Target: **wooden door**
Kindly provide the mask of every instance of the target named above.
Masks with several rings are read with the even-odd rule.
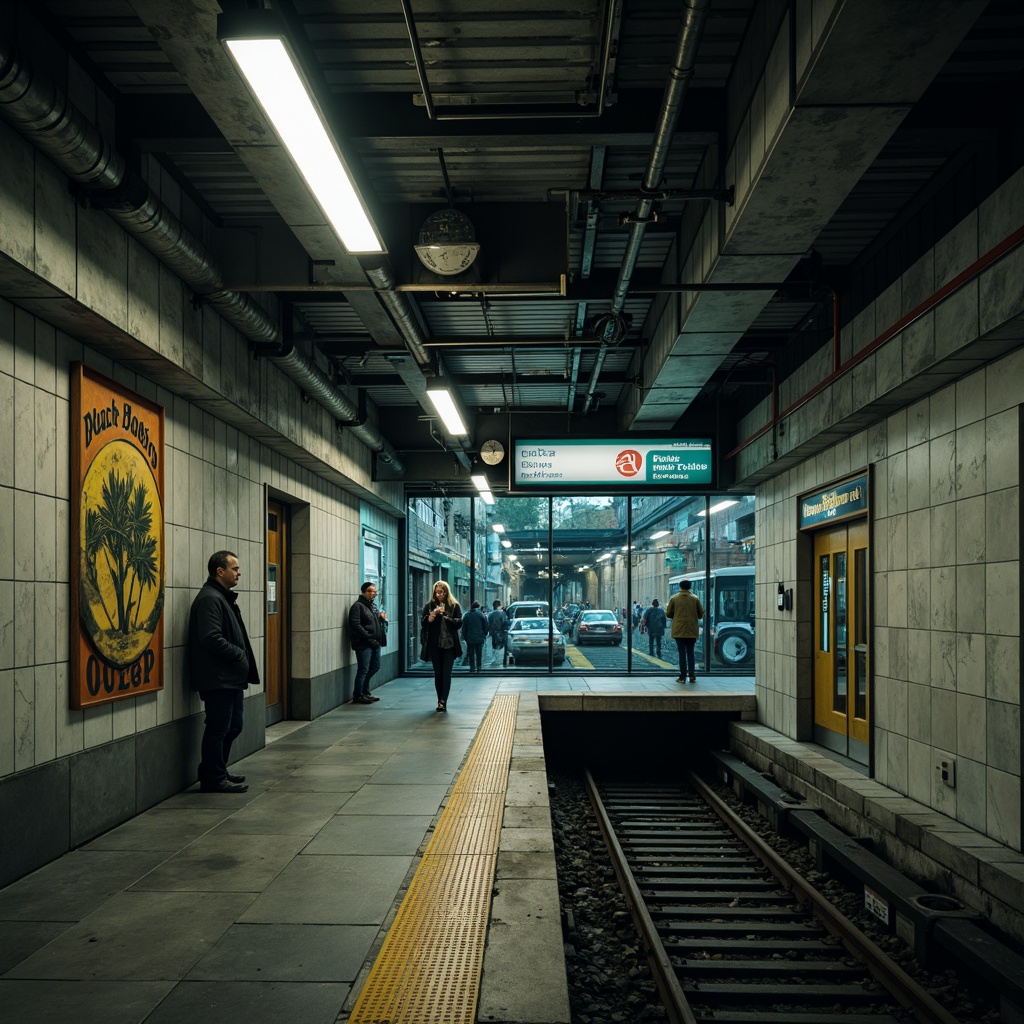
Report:
[[[870,623],[868,533],[866,520],[815,532],[814,536],[815,656],[815,738],[820,742],[863,763],[867,763],[870,734]]]
[[[268,725],[287,718],[287,638],[287,525],[285,505],[268,500],[266,542],[267,557],[266,576],[266,671],[265,688]]]

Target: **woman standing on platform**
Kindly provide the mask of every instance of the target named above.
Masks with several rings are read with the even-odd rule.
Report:
[[[432,663],[438,702],[436,711],[445,712],[449,693],[454,662],[463,653],[458,633],[462,625],[463,614],[460,605],[454,600],[447,582],[439,581],[434,584],[431,601],[423,609],[421,624],[425,631],[425,645],[427,657]]]

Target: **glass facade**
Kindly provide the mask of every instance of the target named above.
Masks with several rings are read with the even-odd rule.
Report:
[[[419,656],[419,617],[436,579],[446,580],[465,611],[477,600],[486,614],[498,600],[509,620],[504,642],[488,639],[484,649],[482,671],[494,670],[665,674],[679,666],[670,623],[660,614],[684,577],[707,609],[697,652],[698,670],[747,675],[754,671],[754,500],[752,496],[666,496],[497,497],[491,506],[474,497],[411,497],[408,503],[406,607],[406,668],[427,671]]]

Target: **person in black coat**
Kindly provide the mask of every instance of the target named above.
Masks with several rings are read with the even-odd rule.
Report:
[[[663,637],[666,629],[667,621],[664,609],[660,607],[659,601],[656,597],[644,614],[641,625],[641,633],[647,632],[649,642],[649,653],[661,659]]]
[[[488,635],[488,618],[481,610],[479,601],[474,601],[470,610],[463,618],[462,637],[466,645],[469,664],[469,671],[479,673],[482,667],[482,649]]]
[[[425,631],[425,651],[434,668],[434,679],[438,702],[436,711],[445,712],[450,689],[452,670],[455,660],[463,653],[459,637],[463,617],[460,605],[454,599],[446,581],[438,581],[433,588],[431,599],[424,608],[421,617],[421,625]]]
[[[230,774],[227,767],[231,745],[243,729],[243,691],[250,685],[260,685],[255,657],[233,591],[241,578],[241,569],[236,555],[229,551],[217,551],[208,561],[208,578],[194,599],[190,611],[188,638],[188,656],[191,689],[199,692],[204,703],[206,714],[198,773],[201,790],[207,792],[245,792],[244,777]]]
[[[509,626],[509,620],[506,612],[502,609],[500,600],[495,599],[492,603],[493,610],[488,616],[488,628],[494,650],[502,650],[503,666],[508,665],[507,634]]]
[[[349,617],[349,638],[356,656],[357,666],[352,704],[369,704],[380,700],[370,692],[370,680],[380,668],[381,650],[386,644],[388,623],[386,613],[378,610],[374,603],[378,588],[372,581],[362,584],[360,596],[351,607]]]

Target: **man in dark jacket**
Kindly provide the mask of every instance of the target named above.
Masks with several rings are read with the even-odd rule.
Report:
[[[646,632],[649,640],[649,653],[661,659],[663,637],[666,627],[666,615],[656,597],[644,614],[641,626],[641,632]]]
[[[368,704],[378,701],[379,697],[371,696],[370,681],[380,668],[381,648],[385,646],[388,626],[386,613],[377,609],[374,603],[377,592],[376,584],[368,581],[362,585],[360,597],[352,605],[349,616],[349,638],[356,656],[357,668],[354,684],[353,704]]]
[[[468,663],[469,671],[479,673],[481,669],[482,653],[483,645],[488,635],[488,617],[480,610],[480,601],[474,601],[470,611],[464,615],[462,627],[462,636],[467,648]]]
[[[507,634],[509,623],[507,613],[502,609],[500,600],[495,599],[492,603],[492,611],[488,616],[488,630],[494,650],[502,650],[503,665],[507,665],[508,660],[507,643]]]
[[[201,791],[245,793],[244,776],[229,774],[227,767],[231,745],[243,729],[243,691],[250,685],[260,685],[255,657],[233,591],[240,579],[241,569],[236,555],[229,551],[218,551],[211,556],[208,563],[209,577],[194,599],[189,613],[188,654],[191,689],[200,693],[206,710],[205,728],[201,746],[201,761],[198,771]]]

